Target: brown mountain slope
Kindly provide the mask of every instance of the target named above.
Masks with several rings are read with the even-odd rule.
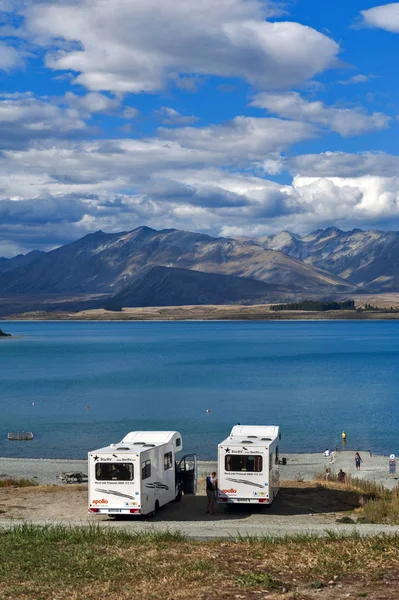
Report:
[[[179,268],[155,266],[145,269],[133,278],[126,288],[107,302],[108,308],[117,307],[177,306],[188,305],[209,305],[243,303],[263,303],[272,302],[282,297],[286,291],[284,286],[266,283],[249,278],[201,272],[193,270]]]
[[[349,291],[352,286],[339,277],[273,250],[267,250],[254,242],[242,242],[228,238],[216,238],[201,234],[175,230],[156,231],[147,227],[141,227],[131,232],[108,234],[100,231],[40,256],[28,265],[0,275],[0,293],[6,294],[71,293],[114,293],[124,288],[141,269],[151,266],[159,266],[185,268],[204,272],[247,277],[274,284],[282,284],[307,291],[327,293],[336,290]]]

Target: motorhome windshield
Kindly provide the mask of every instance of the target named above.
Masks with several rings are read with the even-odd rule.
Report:
[[[110,463],[97,463],[95,467],[95,476],[97,481],[132,481],[134,477],[134,469],[132,463]]]
[[[262,456],[242,455],[226,455],[225,460],[225,471],[233,471],[258,472],[262,472],[263,465],[263,461]]]

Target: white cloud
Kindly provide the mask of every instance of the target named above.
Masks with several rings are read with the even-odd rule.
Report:
[[[399,176],[361,175],[372,166],[373,160],[386,157],[340,155],[304,157],[296,166],[305,168],[303,172],[298,171],[290,185],[283,185],[244,172],[236,173],[209,165],[218,154],[213,154],[209,148],[199,151],[155,138],[144,140],[121,140],[54,144],[46,148],[33,147],[26,151],[7,151],[0,158],[0,198],[6,198],[0,208],[0,221],[8,223],[0,228],[3,238],[26,248],[49,246],[49,240],[60,243],[99,228],[109,231],[128,230],[144,223],[157,228],[173,227],[206,231],[210,233],[260,235],[283,229],[291,229],[302,233],[318,227],[334,224],[343,227],[391,225],[399,222]],[[308,176],[304,165],[316,165],[317,160],[334,175]],[[392,173],[397,162],[397,157],[390,157]]]
[[[357,154],[353,154],[342,152],[325,152],[318,154],[300,155],[289,159],[285,164],[289,169],[295,173],[300,173],[306,176],[325,177],[349,177],[351,178],[362,177],[370,175],[378,177],[395,177],[399,171],[399,156],[390,155],[382,152],[366,152]]]
[[[64,109],[29,94],[4,94],[0,102],[0,126],[22,129],[36,125],[35,135],[43,129],[46,133],[44,141],[37,137],[29,138],[30,143],[8,145],[0,155],[0,236],[21,248],[46,247],[51,243],[63,243],[98,228],[110,231],[133,228],[144,223],[157,228],[172,227],[201,230],[211,233],[234,231],[257,235],[287,228],[303,232],[327,224],[371,225],[389,219],[399,219],[398,197],[395,186],[399,189],[398,158],[380,154],[353,155],[342,153],[329,153],[282,159],[280,153],[288,146],[317,135],[317,129],[310,123],[270,118],[238,117],[224,124],[201,127],[161,128],[154,137],[89,141],[57,139],[56,127],[70,131],[70,127],[85,127],[78,109]],[[294,175],[291,185],[282,185],[264,178],[265,172],[278,172],[290,168]]]
[[[67,92],[65,95],[65,100],[68,105],[79,110],[81,110],[89,114],[96,113],[112,113],[120,108],[120,102],[119,100],[97,92],[92,92],[85,95],[77,95],[71,92]]]
[[[128,0],[114,0],[108,3],[101,0],[64,0],[61,4],[47,1],[31,3],[25,9],[25,25],[29,35],[38,43],[54,49],[47,54],[46,64],[52,69],[78,72],[76,81],[93,91],[107,90],[117,92],[152,92],[164,87],[168,79],[189,75],[215,75],[223,77],[238,77],[265,88],[281,88],[300,83],[337,64],[338,45],[331,39],[311,28],[292,22],[272,22],[264,20],[274,12],[271,5],[259,0],[226,0],[216,3],[212,0]]]
[[[302,98],[299,93],[295,92],[281,93],[282,94],[262,92],[255,97],[250,105],[266,109],[269,111],[285,118],[296,119],[307,121],[320,124],[327,128],[340,134],[341,136],[348,137],[365,133],[369,131],[378,130],[386,128],[391,118],[383,113],[375,112],[371,114],[366,113],[363,108],[341,108],[326,106],[320,101],[315,101],[309,102]]]
[[[355,84],[364,83],[368,81],[377,77],[376,75],[372,74],[367,75],[363,74],[358,74],[353,76],[346,80],[339,81],[338,83],[342,85],[348,85]]]
[[[399,3],[391,3],[372,8],[370,9],[361,11],[363,22],[367,25],[395,33],[399,33]]]
[[[66,137],[80,133],[87,129],[77,110],[70,108],[65,109],[53,104],[46,99],[35,98],[32,93],[0,94],[0,148],[10,148],[24,146],[31,141],[39,139]]]
[[[385,177],[367,176],[355,178],[344,178],[340,177],[326,178],[304,177],[299,175],[294,178],[293,187],[298,193],[302,202],[311,207],[313,212],[321,219],[329,221],[335,220],[358,221],[364,224],[384,219],[399,218],[399,177]]]
[[[24,149],[4,152],[0,160],[0,193],[7,197],[28,198],[41,193],[45,186],[50,193],[87,193],[105,190],[117,193],[143,184],[154,178],[171,179],[179,182],[187,171],[208,169],[210,165],[217,167],[261,168],[267,161],[268,155],[275,162],[277,153],[289,145],[311,137],[315,134],[313,126],[303,123],[290,122],[277,119],[262,119],[239,117],[222,125],[200,128],[188,127],[172,130],[163,128],[159,130],[158,137],[139,139],[121,139],[74,143],[62,142],[37,145]],[[10,180],[8,171],[13,171],[14,177]],[[42,114],[40,102],[37,110]],[[32,120],[28,110],[26,118]],[[35,101],[28,97],[28,102]]]
[[[291,145],[316,136],[316,130],[311,124],[295,121],[285,121],[280,119],[266,118],[259,118],[239,116],[221,125],[212,125],[202,128],[185,127],[174,130],[164,129],[159,130],[159,137],[163,140],[175,141],[182,147],[198,153],[206,153],[209,157],[213,156],[217,163],[228,166],[235,164],[248,164],[252,162],[258,162],[267,158],[266,154],[278,152]]]
[[[174,109],[170,107],[162,107],[158,110],[154,111],[154,116],[160,120],[164,125],[171,125],[175,126],[188,125],[192,124],[198,121],[198,117],[194,116],[187,115],[183,115]]]
[[[133,107],[127,106],[126,108],[125,106],[123,113],[123,117],[128,120],[135,119],[140,115],[140,111],[137,109]]]
[[[14,48],[0,41],[0,70],[7,71],[11,70],[14,68],[23,66],[23,61],[18,51]]]

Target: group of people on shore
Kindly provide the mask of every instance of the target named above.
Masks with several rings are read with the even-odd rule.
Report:
[[[355,454],[354,460],[355,458],[355,463],[356,471],[360,471],[361,467],[361,464],[363,461],[358,451]],[[341,468],[338,473],[337,476],[337,481],[345,483],[347,477],[345,472]],[[330,469],[326,466],[325,473],[325,479],[329,479],[330,475]],[[324,451],[324,456],[327,458],[331,457],[332,454],[329,449],[326,449],[325,453]]]

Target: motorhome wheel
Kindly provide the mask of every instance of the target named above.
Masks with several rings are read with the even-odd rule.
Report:
[[[180,502],[182,498],[182,488],[180,484],[179,483],[176,487],[176,495],[174,501],[175,502]]]
[[[159,504],[158,499],[155,503],[154,510],[147,514],[147,518],[151,518],[155,517],[157,512],[159,509]]]

